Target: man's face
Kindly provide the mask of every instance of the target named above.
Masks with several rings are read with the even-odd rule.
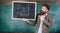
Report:
[[[43,15],[47,13],[48,9],[44,6],[43,5],[40,13],[40,15]]]
[[[40,12],[47,12],[48,11],[46,7],[44,6],[43,5],[41,10],[43,11]]]

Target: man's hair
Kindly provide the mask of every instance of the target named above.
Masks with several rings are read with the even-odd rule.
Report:
[[[42,6],[45,6],[49,11],[50,8],[51,7],[47,4],[42,4]]]

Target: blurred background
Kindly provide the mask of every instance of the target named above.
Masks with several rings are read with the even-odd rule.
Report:
[[[46,3],[50,5],[50,9],[49,12],[52,16],[53,17],[52,22],[52,24],[50,28],[49,27],[49,32],[59,32],[60,30],[60,0],[0,0],[0,32],[34,32],[36,28],[36,24],[35,26],[31,26],[29,25],[25,22],[21,20],[12,20],[11,15],[12,17],[12,1],[26,1],[33,2],[37,2],[37,7],[36,14],[39,13],[40,10],[42,6],[41,5],[41,4]]]

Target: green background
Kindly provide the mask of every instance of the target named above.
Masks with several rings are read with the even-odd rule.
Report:
[[[21,20],[13,20],[12,17],[12,5],[0,5],[0,32],[34,32],[36,28],[36,24],[35,26],[32,26]],[[60,30],[60,5],[58,4],[50,4],[50,8],[49,12],[52,16],[53,17],[52,21],[52,25],[49,29],[50,32],[59,32]],[[40,13],[39,12],[41,8],[41,4],[39,4],[38,6],[37,4],[37,9],[36,13]]]

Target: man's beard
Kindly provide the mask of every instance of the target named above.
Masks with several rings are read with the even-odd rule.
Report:
[[[41,9],[40,15],[43,15],[47,13],[45,11],[44,13]]]

